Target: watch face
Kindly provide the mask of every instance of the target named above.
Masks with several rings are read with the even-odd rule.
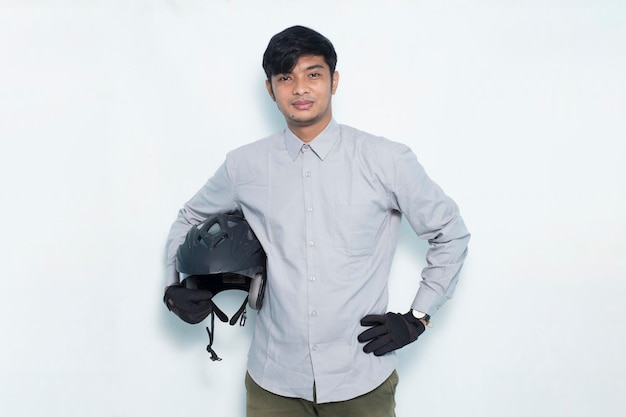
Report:
[[[425,313],[420,312],[416,310],[412,310],[412,313],[414,317],[419,319],[424,318],[427,316]]]

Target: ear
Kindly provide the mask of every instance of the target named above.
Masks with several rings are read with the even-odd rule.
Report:
[[[270,96],[274,102],[276,101],[275,98],[273,91],[272,85],[270,80],[266,80],[265,83],[266,88]]]
[[[339,72],[335,71],[333,74],[331,86],[331,94],[334,95],[338,86],[338,84],[340,76]]]

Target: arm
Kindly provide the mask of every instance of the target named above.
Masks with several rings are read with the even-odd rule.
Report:
[[[459,273],[467,254],[467,249],[470,236],[455,202],[443,192],[441,188],[429,178],[413,153],[407,147],[397,158],[394,186],[394,196],[397,206],[419,237],[428,241],[430,247],[426,255],[427,266],[422,271],[422,281],[412,304],[412,309],[432,316],[446,301],[452,297],[458,280]]]
[[[428,240],[430,247],[426,256],[427,265],[422,272],[422,280],[411,310],[405,314],[393,313],[367,315],[361,321],[361,325],[370,327],[358,336],[359,342],[366,343],[363,348],[364,352],[381,356],[415,341],[430,325],[430,315],[437,311],[453,294],[460,270],[467,253],[467,246],[470,235],[465,227],[457,206],[427,175],[415,156],[408,148],[404,147],[392,164],[395,168],[391,184],[392,206],[403,213],[419,237]]]
[[[212,214],[236,211],[239,207],[234,197],[233,187],[226,163],[224,163],[206,183],[179,211],[176,219],[172,225],[168,235],[166,247],[167,251],[166,274],[166,286],[178,284],[180,280],[175,261],[176,255],[179,245],[183,242],[188,231],[192,226],[200,223]]]

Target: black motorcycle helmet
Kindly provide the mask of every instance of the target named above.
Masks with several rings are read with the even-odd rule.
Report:
[[[260,243],[243,216],[238,213],[213,215],[201,224],[192,227],[187,234],[185,241],[178,247],[176,262],[178,271],[189,276],[184,281],[186,288],[198,288],[208,290],[215,294],[225,290],[234,289],[245,291],[249,293],[248,304],[253,310],[261,308],[266,276],[266,255]]]
[[[248,292],[248,295],[239,309],[229,321],[233,326],[241,316],[241,326],[245,323],[246,315],[245,310],[246,304],[256,310],[261,309],[266,281],[266,255],[261,245],[244,217],[240,213],[214,214],[203,222],[189,230],[184,241],[177,250],[176,259],[177,270],[182,274],[189,275],[181,282],[186,288],[208,290],[214,295],[222,291],[234,289]],[[213,340],[213,314],[211,314],[211,329],[207,328],[211,344],[206,348],[212,355],[212,360],[220,360],[211,347]],[[213,302],[213,312],[223,321],[228,321],[227,317]]]

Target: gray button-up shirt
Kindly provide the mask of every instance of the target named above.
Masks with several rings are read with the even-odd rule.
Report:
[[[367,314],[384,314],[388,309],[388,276],[396,246],[401,218],[403,214],[417,234],[431,244],[419,289],[410,307],[432,315],[452,295],[467,249],[469,235],[456,205],[426,174],[412,151],[406,146],[338,124],[333,120],[319,136],[309,143],[302,142],[289,129],[229,152],[225,162],[194,197],[184,205],[171,229],[168,241],[169,270],[173,270],[176,250],[190,227],[216,212],[242,211],[268,255],[268,280],[263,306],[259,312],[248,358],[248,370],[252,378],[265,389],[280,395],[312,400],[314,381],[318,402],[342,401],[369,392],[390,375],[396,365],[394,353],[380,357],[364,353],[357,337],[364,329],[358,321]]]

